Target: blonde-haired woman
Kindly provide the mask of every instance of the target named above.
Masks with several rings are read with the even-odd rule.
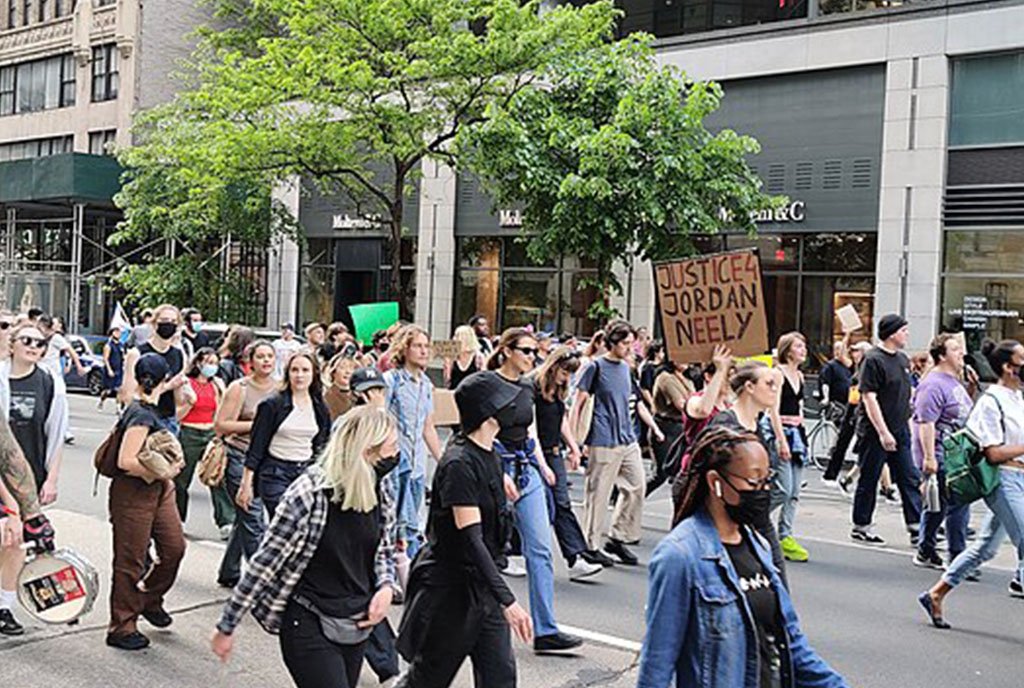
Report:
[[[777,353],[778,367],[778,395],[774,410],[768,417],[775,439],[776,455],[773,467],[777,472],[772,492],[772,509],[780,507],[778,530],[782,551],[786,559],[795,562],[806,562],[809,558],[808,552],[793,536],[793,528],[800,494],[807,442],[803,411],[804,377],[800,369],[807,358],[807,343],[803,334],[793,331],[782,335],[778,341]]]
[[[367,405],[344,414],[319,460],[294,482],[285,493],[267,533],[223,611],[212,639],[212,650],[225,662],[233,649],[233,632],[248,609],[268,632],[278,634],[284,662],[298,688],[328,685],[350,688],[358,684],[366,639],[375,625],[383,621],[390,607],[395,579],[394,545],[391,533],[396,511],[386,490],[377,490],[377,472],[392,463],[398,448],[395,426],[385,410]],[[332,641],[323,632],[329,627],[339,634]]]
[[[453,361],[446,361],[445,370],[445,377],[447,388],[452,390],[456,389],[461,381],[473,374],[484,369],[484,362],[479,341],[472,327],[465,325],[456,328],[453,338],[459,345],[459,353]]]

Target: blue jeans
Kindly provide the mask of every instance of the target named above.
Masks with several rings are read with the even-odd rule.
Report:
[[[423,533],[420,521],[420,511],[424,502],[425,486],[425,476],[414,476],[410,471],[397,475],[397,512],[396,539],[406,542],[406,551],[409,558],[413,559],[423,543]]]
[[[574,561],[576,557],[587,549],[586,541],[579,523],[573,511],[568,486],[564,452],[545,452],[545,457],[556,477],[555,486],[548,486],[548,505],[549,513],[563,557],[568,561]]]
[[[263,513],[263,504],[258,496],[254,496],[248,512],[240,507],[235,510],[235,519],[218,574],[218,582],[233,583],[240,578],[242,556],[249,560],[257,550],[266,528]],[[240,487],[244,467],[245,453],[228,445],[227,450],[228,460],[224,480],[224,487],[233,501]]]
[[[772,487],[771,508],[773,510],[781,506],[779,517],[778,536],[781,539],[792,536],[796,511],[798,505],[804,467],[800,457],[794,456],[788,461],[780,459],[775,467],[777,474]]]
[[[268,520],[272,520],[278,505],[286,490],[310,465],[312,461],[284,461],[268,458],[261,462],[256,480],[256,489],[267,511]]]
[[[1004,539],[1008,534],[1018,553],[1018,580],[1024,580],[1024,472],[1003,468],[1000,472],[1000,486],[984,500],[991,511],[986,517],[980,535],[976,541],[956,558],[944,574],[942,580],[952,587],[959,585],[967,574],[995,556]]]
[[[855,493],[853,509],[853,522],[855,526],[866,527],[872,523],[878,491],[878,484],[883,466],[889,465],[891,477],[898,487],[900,493],[904,519],[908,528],[916,529],[920,525],[922,499],[920,491],[921,476],[919,471],[912,461],[910,432],[908,426],[904,425],[894,431],[890,429],[896,440],[896,450],[892,452],[885,451],[873,429],[869,430],[870,435],[863,439],[860,460],[861,472]]]
[[[532,464],[527,468],[529,480],[525,487],[520,488],[520,498],[515,502],[516,526],[520,536],[527,569],[531,617],[533,622],[535,635],[542,636],[558,633],[553,607],[554,585],[553,562],[551,546],[551,523],[548,510],[546,486],[537,469]]]
[[[966,535],[970,514],[970,505],[949,505],[946,498],[945,475],[944,467],[940,466],[937,475],[938,479],[941,509],[937,512],[932,512],[922,509],[920,528],[919,551],[922,555],[929,556],[935,555],[938,529],[945,519],[949,561],[953,560],[966,548]]]
[[[176,437],[178,437],[180,433],[180,423],[176,416],[169,417],[160,417],[160,424],[164,430],[166,430]]]

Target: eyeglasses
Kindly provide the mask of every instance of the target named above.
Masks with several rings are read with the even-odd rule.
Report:
[[[37,338],[29,336],[22,336],[17,338],[17,341],[27,347],[38,348],[45,348],[48,344],[50,339],[41,338]]]
[[[513,346],[512,349],[520,352],[528,356],[534,356],[538,353],[539,349],[536,347],[525,347]]]
[[[770,469],[766,477],[760,480],[754,480],[744,476],[740,476],[725,470],[719,470],[718,472],[726,476],[731,476],[741,480],[754,490],[766,490],[770,488],[778,473],[775,469]],[[726,482],[736,491],[736,487],[726,478]]]

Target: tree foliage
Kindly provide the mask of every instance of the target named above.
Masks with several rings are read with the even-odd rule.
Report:
[[[358,213],[391,233],[391,265],[398,265],[404,206],[424,157],[452,161],[450,143],[466,125],[481,121],[489,107],[501,112],[554,61],[599,44],[611,36],[615,12],[609,0],[578,8],[568,6],[540,11],[538,1],[491,0],[217,0],[218,17],[232,28],[205,31],[188,73],[189,87],[170,104],[144,115],[138,126],[155,159],[171,156],[179,163],[185,195],[191,200],[230,179],[268,186],[297,174],[319,185],[324,193],[344,193],[357,204]],[[392,270],[392,294],[403,297],[398,270]]]
[[[457,149],[461,162],[478,176],[500,206],[521,208],[529,252],[536,261],[551,261],[563,254],[576,255],[597,265],[597,278],[581,287],[597,286],[606,299],[591,305],[591,317],[602,318],[613,314],[607,298],[623,290],[612,269],[616,262],[625,264],[635,255],[654,260],[693,255],[692,235],[713,233],[729,226],[754,231],[753,211],[781,205],[783,199],[763,195],[760,182],[746,162],[746,156],[759,152],[757,141],[727,129],[712,135],[703,120],[718,108],[723,90],[715,83],[690,80],[678,69],[657,65],[648,37],[634,37],[593,49],[571,59],[553,61],[543,75],[544,88],[524,90],[505,101],[491,103],[484,120],[461,133]]]

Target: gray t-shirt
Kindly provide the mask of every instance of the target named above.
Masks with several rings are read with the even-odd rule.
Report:
[[[604,357],[597,359],[582,372],[578,389],[594,395],[594,410],[590,433],[585,444],[598,447],[613,447],[624,446],[634,443],[637,439],[630,416],[629,400],[633,381],[628,364],[624,361],[612,361]]]

